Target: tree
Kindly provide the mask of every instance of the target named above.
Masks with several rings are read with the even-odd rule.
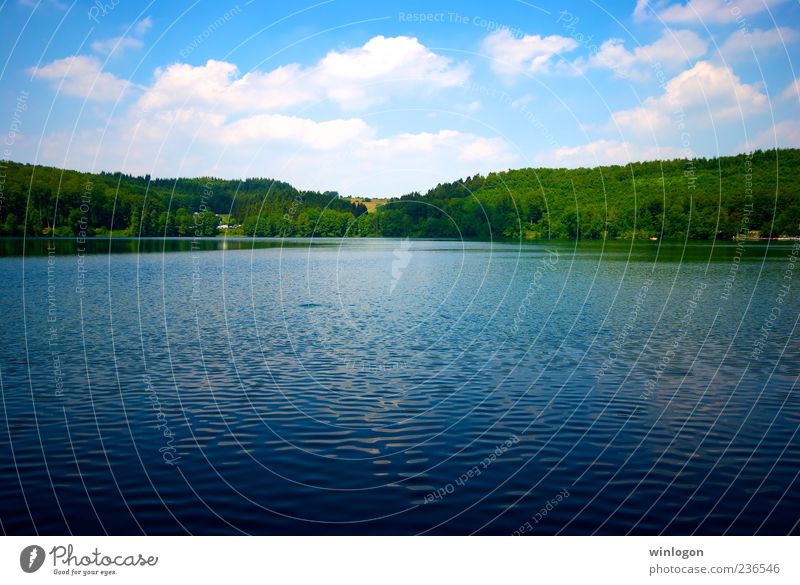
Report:
[[[30,209],[27,214],[26,229],[25,235],[28,237],[37,237],[42,235],[42,221],[40,212],[35,209]]]
[[[6,217],[5,221],[0,229],[2,230],[2,234],[8,236],[14,236],[18,234],[17,216],[13,213],[9,213]]]
[[[216,214],[209,210],[207,210],[199,214],[199,222],[197,222],[200,227],[201,235],[208,237],[217,235],[218,231],[217,229],[220,224],[220,219]]]
[[[69,235],[79,235],[82,227],[85,231],[86,230],[88,222],[85,218],[84,214],[78,209],[72,209],[69,213],[67,225],[66,227],[69,229]]]

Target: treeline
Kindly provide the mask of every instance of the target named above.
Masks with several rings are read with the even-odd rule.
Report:
[[[167,237],[178,236],[216,236],[220,225],[239,226],[225,231],[231,234],[266,236],[311,236],[316,225],[317,235],[340,236],[357,227],[357,218],[367,212],[364,204],[353,204],[333,192],[300,191],[286,183],[269,179],[223,180],[207,177],[192,179],[153,179],[149,176],[134,176],[118,173],[84,173],[0,160],[0,236],[96,236],[117,235]]]
[[[728,238],[754,230],[763,236],[800,235],[800,149],[784,149],[757,152],[730,157],[638,163],[622,166],[570,169],[524,169],[473,177],[436,186],[425,194],[413,193],[382,207],[378,217],[381,234],[385,236],[499,238],[644,238],[699,239]]]
[[[720,158],[664,161],[574,169],[523,169],[475,176],[437,186],[424,194],[411,193],[368,212],[362,203],[352,203],[333,192],[300,191],[286,183],[269,179],[225,180],[210,178],[184,179],[154,179],[115,173],[92,174],[0,161],[0,236],[101,236],[110,234],[135,236],[215,236],[221,223],[228,235],[306,237],[356,236],[478,238],[624,238],[725,239],[755,231],[763,236],[800,235],[800,149],[780,149]]]

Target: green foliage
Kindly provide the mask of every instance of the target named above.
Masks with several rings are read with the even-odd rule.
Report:
[[[5,220],[0,226],[0,235],[7,236],[17,236],[20,230],[19,228],[17,216],[12,212],[6,215]]]
[[[800,235],[800,149],[755,152],[731,157],[639,163],[622,166],[570,169],[523,169],[466,178],[452,183],[440,184],[423,195],[412,193],[379,208],[376,219],[381,236],[499,238],[646,238],[697,239],[728,238],[747,230],[760,230],[763,235]]]
[[[112,173],[92,174],[0,161],[3,199],[0,208],[0,236],[78,235],[107,235],[208,237],[218,235],[220,222],[234,227],[224,230],[227,235],[302,237],[350,237],[545,238],[658,238],[695,239],[728,238],[751,229],[766,235],[800,235],[800,149],[784,149],[713,159],[680,160],[573,169],[522,169],[476,176],[438,185],[423,195],[415,192],[380,206],[368,215],[364,203],[353,203],[332,192],[299,191],[288,184],[268,179],[222,180],[207,177],[192,179],[155,179]]]
[[[194,179],[154,179],[114,173],[94,174],[0,161],[3,200],[0,209],[0,235],[17,236],[26,233],[28,237],[45,235],[78,236],[83,227],[87,236],[122,235],[164,237],[201,237],[216,236],[223,216],[227,225],[236,224],[242,227],[225,230],[228,235],[290,236],[343,236],[356,225],[356,219],[367,211],[365,206],[340,198],[337,192],[316,192],[300,191],[287,184],[269,179],[223,180],[205,177]],[[239,223],[233,218],[245,218]]]

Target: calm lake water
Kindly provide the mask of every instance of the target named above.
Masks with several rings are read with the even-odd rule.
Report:
[[[4,533],[145,534],[309,533],[548,534],[797,534],[800,515],[800,417],[798,319],[800,315],[800,252],[792,243],[698,244],[634,243],[509,243],[402,240],[218,241],[192,247],[189,241],[98,240],[85,247],[71,240],[30,242],[4,241],[0,250],[0,377],[2,396],[0,423],[0,519]]]

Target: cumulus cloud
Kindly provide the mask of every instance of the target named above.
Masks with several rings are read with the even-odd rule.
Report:
[[[637,2],[634,11],[634,18],[637,20],[641,20],[645,18],[648,14],[649,3],[650,4],[649,0],[637,0]]]
[[[94,56],[72,56],[57,60],[44,66],[29,69],[29,73],[35,78],[50,81],[59,92],[93,101],[114,101],[120,99],[133,86],[129,81],[120,79],[110,73],[102,71],[101,62]]]
[[[414,38],[401,36],[393,38],[376,36],[360,47],[342,51],[331,51],[313,66],[305,67],[292,63],[267,71],[256,70],[242,74],[234,63],[212,59],[200,66],[179,63],[157,69],[153,83],[144,89],[136,106],[141,111],[161,110],[178,107],[210,108],[230,114],[275,111],[319,101],[329,100],[345,109],[356,109],[382,103],[394,96],[430,93],[440,89],[464,85],[470,74],[469,68],[431,51]],[[64,90],[73,95],[88,97],[88,87],[94,79],[99,86],[93,99],[110,99],[111,88],[132,86],[129,82],[117,79],[109,73],[101,72],[98,59],[87,56],[76,56],[59,60],[35,70],[34,75],[42,79],[58,80],[65,78]],[[141,46],[141,41],[130,36],[96,41],[92,46],[96,52],[107,54],[127,48]],[[152,25],[149,16],[134,27],[138,34],[142,34]]]
[[[660,20],[666,23],[692,24],[722,24],[735,22],[740,19],[757,15],[787,0],[738,0],[734,3],[727,0],[691,0],[687,2],[653,2],[649,0],[638,0],[634,12],[634,18],[641,19],[654,14]]]
[[[257,111],[274,110],[303,104],[319,97],[312,87],[310,81],[304,82],[300,67],[294,64],[280,67],[268,72],[253,71],[242,76],[235,64],[223,61],[210,60],[205,65],[197,66],[178,63],[163,69],[156,69],[155,79],[139,99],[138,107],[144,110],[161,110],[173,107],[207,107],[232,114],[247,111]]]
[[[425,91],[462,85],[469,76],[469,69],[464,65],[454,65],[450,59],[430,51],[415,38],[402,36],[393,38],[376,36],[361,47],[342,52],[330,51],[309,74],[316,84],[323,89],[327,97],[343,105],[384,100],[380,95],[387,86],[395,90],[420,90]]]
[[[520,75],[524,73],[544,73],[550,70],[555,58],[562,53],[571,51],[577,48],[578,44],[574,39],[557,35],[543,37],[539,35],[525,35],[519,38],[515,36],[507,29],[501,29],[487,36],[483,44],[483,49],[492,60],[491,66],[494,71],[502,76],[511,77]]]
[[[576,62],[576,68],[580,71],[589,67],[610,69],[619,77],[626,77],[638,80],[651,78],[654,67],[668,71],[679,70],[696,59],[705,55],[708,49],[708,42],[692,31],[682,30],[673,31],[667,30],[653,43],[636,47],[632,50],[625,49],[623,39],[610,39],[603,43],[598,51],[587,60]]]
[[[380,136],[378,130],[359,118],[345,118],[320,121],[277,114],[259,114],[228,121],[221,115],[190,109],[155,113],[142,119],[134,116],[112,123],[104,135],[98,130],[88,130],[71,140],[62,135],[51,135],[43,142],[41,161],[81,169],[93,160],[96,168],[113,169],[125,168],[126,172],[159,176],[203,176],[211,174],[224,177],[271,176],[286,180],[301,188],[325,190],[334,189],[346,194],[366,193],[396,195],[427,188],[431,185],[460,176],[485,173],[519,164],[520,160],[505,140],[499,137],[483,137],[468,132],[446,129],[435,132],[400,133]]]
[[[453,149],[457,154],[458,160],[479,163],[491,163],[497,168],[501,168],[501,166],[511,164],[519,158],[510,152],[504,139],[500,138],[486,138],[458,133],[457,139],[469,138],[462,143],[453,145]]]
[[[199,66],[177,63],[156,70],[151,84],[137,87],[138,98],[127,110],[109,124],[105,136],[90,128],[73,140],[57,135],[47,136],[42,145],[42,160],[69,167],[85,168],[88,161],[96,161],[96,167],[162,176],[216,174],[227,177],[267,175],[291,181],[302,188],[337,189],[345,192],[363,177],[383,176],[362,186],[384,193],[400,194],[461,175],[495,170],[519,160],[504,139],[446,129],[430,132],[382,133],[360,117],[327,115],[325,120],[297,114],[298,109],[309,104],[331,102],[345,111],[384,102],[395,97],[416,96],[451,87],[462,87],[470,75],[469,68],[426,48],[416,38],[377,36],[357,48],[327,52],[318,62],[307,66],[292,63],[269,70],[242,74],[233,62],[211,60]],[[100,70],[98,58],[80,56],[57,61],[34,72],[38,78],[64,82],[65,92],[93,99],[113,99],[132,85]],[[481,105],[476,101],[466,106],[472,112]],[[142,33],[150,25],[141,24]]]
[[[211,106],[230,112],[275,110],[306,104],[313,101],[330,100],[345,109],[356,109],[385,102],[393,95],[426,92],[462,85],[469,76],[469,69],[429,50],[415,38],[401,36],[393,38],[376,36],[360,47],[343,51],[331,51],[312,67],[302,67],[297,64],[288,64],[269,71],[253,71],[242,75],[234,64],[210,59],[205,65],[176,64],[157,70],[155,82],[140,99],[140,106],[146,109],[161,108],[187,104]]]
[[[612,114],[610,127],[638,134],[658,133],[675,129],[677,119],[694,127],[708,128],[713,124],[763,110],[767,104],[767,99],[755,86],[742,83],[730,68],[714,65],[706,61],[700,61],[690,69],[681,73],[667,82],[662,95],[647,98],[640,107],[616,112]]]
[[[221,128],[220,142],[227,145],[236,145],[248,142],[262,143],[279,141],[291,143],[315,150],[327,150],[339,148],[353,140],[368,140],[374,133],[363,120],[358,118],[332,120],[320,122],[298,117],[275,114],[262,114],[235,121]]]
[[[785,45],[796,42],[800,36],[797,30],[789,27],[780,27],[766,30],[758,29],[748,32],[741,30],[737,30],[729,36],[719,50],[720,56],[726,61],[734,60],[741,56],[758,57],[770,55],[771,50],[785,47]]]

